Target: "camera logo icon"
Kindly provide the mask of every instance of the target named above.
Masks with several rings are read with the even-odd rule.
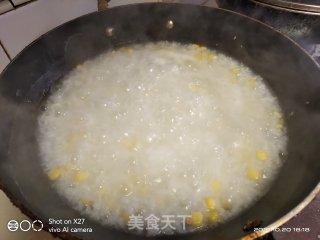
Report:
[[[7,225],[8,230],[13,232],[18,230],[19,228],[19,223],[15,220],[10,220]]]
[[[14,232],[18,230],[19,229],[24,232],[28,231],[32,229],[33,231],[37,231],[37,232],[42,230],[43,228],[43,224],[40,220],[36,220],[32,222],[31,222],[27,220],[22,220],[19,224],[19,222],[15,220],[11,220],[7,223],[7,227],[9,231]]]

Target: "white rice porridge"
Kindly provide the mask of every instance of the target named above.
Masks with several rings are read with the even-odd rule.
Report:
[[[281,111],[276,99],[263,82],[261,78],[240,63],[222,54],[195,44],[186,45],[165,42],[135,45],[107,52],[79,66],[66,76],[59,88],[49,97],[45,111],[39,118],[39,141],[43,167],[58,193],[65,197],[75,209],[95,220],[107,225],[126,230],[151,235],[194,231],[224,222],[247,208],[264,194],[282,164],[279,154],[286,149],[286,134]],[[151,217],[157,225],[149,226]],[[171,225],[164,227],[170,217]],[[141,223],[137,228],[137,218]]]

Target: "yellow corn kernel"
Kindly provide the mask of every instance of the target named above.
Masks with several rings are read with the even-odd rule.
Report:
[[[248,178],[254,181],[259,181],[261,179],[262,175],[261,171],[252,168],[248,170],[247,174]]]
[[[197,44],[193,44],[191,45],[192,49],[203,51],[207,50],[208,49],[204,46],[201,46]]]
[[[222,208],[225,210],[230,211],[232,209],[232,205],[231,202],[230,202],[227,200],[223,200],[221,203]]]
[[[212,210],[216,208],[216,204],[214,199],[210,197],[206,197],[205,199],[205,203],[206,207],[210,210]]]
[[[192,223],[195,227],[196,226],[202,225],[203,221],[203,214],[200,212],[193,212],[192,215]]]
[[[206,57],[208,61],[212,61],[217,59],[217,56],[215,54],[209,53],[205,55],[207,56]]]
[[[247,81],[249,87],[254,88],[256,84],[256,79],[249,79],[248,82]]]
[[[120,211],[120,216],[124,221],[126,224],[129,220],[129,213],[128,215],[127,211],[123,210]]]
[[[256,151],[256,157],[257,159],[262,161],[267,160],[268,157],[266,151],[262,150],[264,149],[260,149]]]
[[[276,111],[274,111],[273,114],[274,117],[278,119],[281,119],[282,118],[282,114],[280,112]]]
[[[92,207],[93,205],[93,201],[85,199],[82,199],[81,201],[84,206],[84,207],[89,208],[87,207]]]
[[[129,47],[126,49],[127,54],[128,52],[130,55],[133,51],[133,48]]]
[[[106,204],[106,209],[111,213],[115,212],[117,208],[115,202],[114,204],[114,200],[112,201],[108,200]]]
[[[150,92],[148,91],[147,93],[146,91],[144,95],[147,97],[151,96],[150,95]]]
[[[165,207],[165,202],[163,198],[157,198],[155,201],[155,202],[157,209],[161,209]]]
[[[197,44],[193,44],[190,46],[194,49],[200,49],[200,46]]]
[[[76,69],[79,70],[81,70],[83,68],[83,64],[78,64],[77,66],[76,64]]]
[[[217,56],[211,53],[201,52],[199,52],[195,54],[194,57],[199,60],[205,60],[212,61],[217,59]]]
[[[83,134],[83,133],[79,131],[80,132],[74,131],[72,132],[71,132],[67,134],[67,139],[66,137],[67,142],[69,142],[73,143],[78,142],[81,138],[82,140]]]
[[[131,137],[127,137],[122,140],[122,142],[123,146],[127,149],[131,151],[136,151],[141,147],[141,143],[137,138]]]
[[[97,194],[101,197],[105,197],[107,194],[107,190],[105,188],[101,187],[100,186],[97,190]]]
[[[77,160],[73,158],[70,160],[74,162],[71,163],[69,163],[64,166],[64,167],[66,170],[67,171],[75,171],[79,170],[78,166],[74,163],[76,161]]]
[[[122,47],[118,49],[118,51],[127,55],[131,54],[133,52],[133,48],[129,47]]]
[[[83,133],[81,132],[77,132],[73,131],[73,132],[68,133],[66,137],[66,141],[64,145],[64,149],[69,153],[74,153],[76,149],[78,144],[82,138],[83,137]]]
[[[138,187],[137,188],[137,194],[141,197],[145,197],[148,193],[150,190],[148,186],[149,185],[143,184]]]
[[[201,90],[201,86],[200,88],[199,84],[193,83],[189,83],[191,84],[188,84],[189,89],[193,92],[199,92]]]
[[[276,119],[275,127],[279,129],[283,128],[283,121],[282,114],[280,112],[276,111],[275,112],[274,110],[273,115]]]
[[[78,172],[74,173],[73,178],[74,182],[79,183],[86,181],[89,177],[89,173],[84,171],[76,171]]]
[[[220,181],[216,180],[212,181],[212,183],[211,185],[213,192],[219,192],[221,189],[221,185]]]
[[[125,183],[123,184],[121,184],[120,188],[123,194],[128,194],[130,192],[129,185]]]
[[[51,169],[48,173],[48,177],[51,181],[55,181],[57,180],[65,173],[66,169],[63,167],[59,167]]]
[[[205,55],[204,54],[200,52],[201,53],[196,53],[194,56],[196,59],[201,60],[205,59]]]
[[[219,219],[220,215],[219,217],[219,212],[216,210],[213,210],[209,211],[209,212],[207,216],[208,221],[211,223],[216,223]]]
[[[239,74],[241,71],[240,67],[234,67],[231,69],[231,73],[232,72],[235,74]]]

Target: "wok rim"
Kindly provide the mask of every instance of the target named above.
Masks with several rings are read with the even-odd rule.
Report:
[[[139,5],[173,5],[177,6],[182,5],[187,5],[200,8],[207,8],[216,11],[220,11],[234,14],[251,21],[278,34],[282,37],[288,40],[298,49],[304,54],[316,65],[320,73],[320,65],[304,48],[291,38],[273,27],[259,20],[238,12],[223,8],[198,5],[183,3],[171,3],[155,2],[149,3],[133,3],[114,7],[96,11],[82,15],[64,23],[48,31],[40,36],[29,44],[19,52],[3,70],[0,74],[0,80],[9,67],[25,52],[34,45],[38,43],[39,40],[47,36],[52,32],[65,26],[65,25],[76,21],[80,18],[84,18],[91,15],[102,13],[104,13],[113,9],[122,8]],[[303,210],[308,204],[312,202],[320,192],[320,179],[313,189],[305,198],[286,214],[267,226],[256,232],[250,233],[237,239],[242,240],[251,240],[260,238],[271,233],[273,229],[277,228],[286,223]],[[64,240],[81,240],[83,239],[69,233],[59,233],[49,232],[50,225],[37,216],[15,197],[13,193],[4,185],[1,175],[0,176],[0,188],[5,194],[13,205],[19,209],[26,216],[33,220],[38,220],[42,221],[44,230],[54,237],[58,237]]]

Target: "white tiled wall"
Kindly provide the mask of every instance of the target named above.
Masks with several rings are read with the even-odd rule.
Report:
[[[29,1],[32,1],[30,0],[12,0],[12,3],[16,6],[20,5],[21,4],[25,3]]]
[[[37,38],[51,29],[65,22],[77,17],[97,10],[97,0],[38,0],[29,4],[11,11],[7,13],[0,15],[0,40],[6,49],[10,56],[12,58],[18,54],[23,48]]]
[[[0,14],[8,11],[12,9],[13,9],[13,7],[9,0],[0,0]]]

